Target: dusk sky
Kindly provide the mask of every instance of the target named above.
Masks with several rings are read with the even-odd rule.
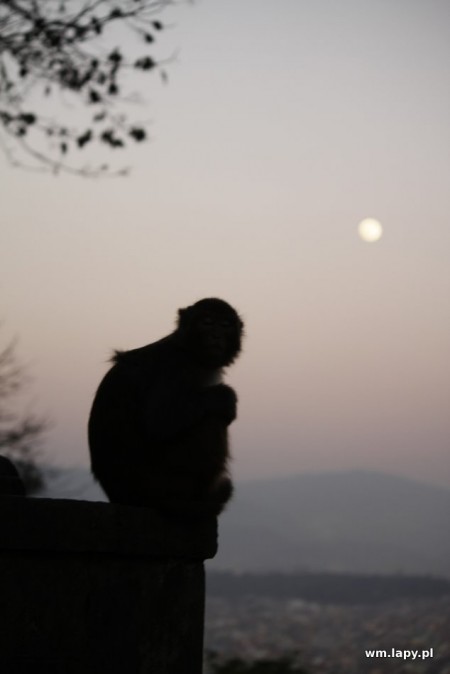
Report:
[[[231,428],[234,476],[239,479],[317,471],[374,469],[450,486],[450,3],[446,0],[201,0],[175,8],[160,18],[171,25],[161,36],[158,56],[178,54],[168,69],[168,86],[150,76],[140,117],[150,119],[151,142],[118,157],[134,169],[129,177],[98,180],[36,174],[14,169],[0,154],[0,311],[2,344],[18,335],[17,355],[32,377],[26,405],[53,421],[44,443],[49,462],[88,465],[86,425],[92,399],[113,348],[130,349],[158,339],[172,330],[177,309],[206,296],[219,296],[237,307],[247,324],[243,355],[226,376],[240,397],[239,418]],[[358,222],[369,217],[380,220],[384,236],[373,244],[358,237]]]

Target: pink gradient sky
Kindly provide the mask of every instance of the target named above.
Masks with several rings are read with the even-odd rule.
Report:
[[[5,341],[15,333],[20,337],[18,354],[32,373],[31,404],[54,420],[46,442],[49,458],[55,462],[88,464],[86,422],[92,397],[112,348],[132,348],[157,339],[172,330],[176,309],[202,297],[216,295],[234,303],[247,321],[245,352],[227,377],[240,395],[240,418],[232,429],[235,477],[248,478],[317,470],[378,469],[450,486],[450,224],[450,86],[450,4],[445,0],[378,2],[363,0],[300,2],[293,0],[205,0],[172,12],[162,49],[180,49],[166,88],[152,80],[142,117],[151,116],[152,142],[123,159],[135,166],[130,178],[96,181],[31,174],[15,170],[0,156],[0,313]],[[364,244],[356,234],[359,220],[371,216],[382,220],[385,236],[376,244]]]

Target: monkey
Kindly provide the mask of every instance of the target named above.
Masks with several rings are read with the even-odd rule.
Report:
[[[111,360],[113,364],[101,382],[95,395],[88,422],[88,436],[92,473],[112,503],[151,507],[166,514],[185,515],[219,515],[232,496],[233,486],[229,471],[228,427],[237,416],[237,396],[234,390],[222,381],[223,369],[232,364],[240,353],[244,327],[242,319],[232,306],[218,298],[205,298],[179,311],[175,330],[166,337],[142,347],[127,351],[115,351]]]

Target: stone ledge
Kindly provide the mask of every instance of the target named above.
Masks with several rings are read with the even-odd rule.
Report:
[[[202,560],[214,557],[217,551],[217,521],[215,517],[192,521],[181,521],[163,517],[151,509],[125,506],[106,503],[56,499],[27,498],[6,496],[0,499],[0,552],[33,551],[40,553],[91,553],[146,557],[154,559]]]

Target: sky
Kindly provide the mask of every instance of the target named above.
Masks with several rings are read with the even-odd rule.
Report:
[[[246,321],[244,352],[225,378],[239,394],[239,417],[231,428],[233,475],[239,480],[308,472],[362,469],[382,471],[450,487],[450,264],[450,190],[450,4],[445,0],[314,0],[201,0],[174,8],[161,18],[168,24],[159,45],[160,54],[177,54],[168,66],[169,84],[148,80],[142,117],[150,119],[150,142],[123,155],[124,164],[134,166],[130,177],[98,180],[36,174],[15,169],[0,155],[0,311],[3,343],[18,335],[17,355],[31,374],[25,405],[52,420],[45,441],[46,457],[55,464],[89,464],[86,425],[92,399],[113,348],[132,348],[154,341],[172,331],[177,309],[206,296],[219,296],[234,305]],[[358,223],[369,216],[380,220],[384,236],[376,243],[363,242],[357,232]]]

